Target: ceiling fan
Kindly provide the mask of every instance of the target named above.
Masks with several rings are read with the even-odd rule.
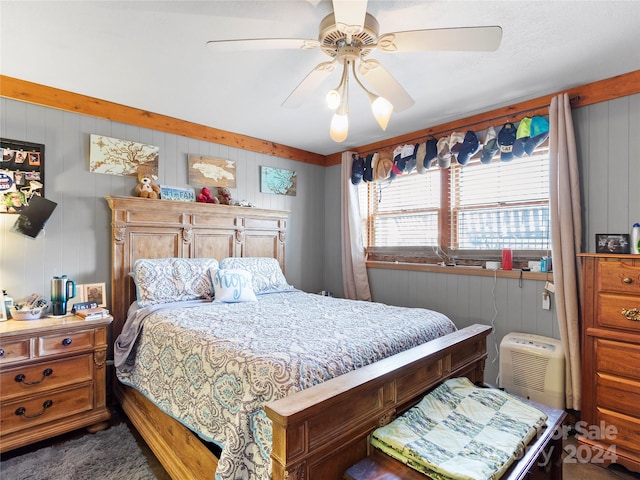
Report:
[[[312,70],[283,102],[283,107],[299,107],[309,94],[318,88],[340,64],[343,68],[340,84],[327,95],[327,103],[335,112],[331,124],[330,133],[333,140],[339,142],[345,140],[348,132],[348,87],[350,71],[357,84],[368,94],[375,117],[382,129],[386,129],[391,114],[394,110],[398,112],[411,107],[415,102],[402,86],[379,61],[366,58],[376,49],[386,53],[429,51],[492,51],[497,49],[501,42],[502,30],[500,26],[486,26],[416,30],[379,34],[379,24],[373,16],[366,12],[367,0],[332,0],[333,12],[325,17],[320,24],[318,39],[266,38],[207,41],[207,47],[214,51],[227,52],[246,50],[288,49],[312,49],[319,48],[332,59],[319,64]],[[369,91],[358,77],[357,72],[375,92]]]

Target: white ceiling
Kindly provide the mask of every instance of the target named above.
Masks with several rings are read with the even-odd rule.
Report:
[[[315,65],[329,59],[320,49],[226,53],[214,53],[205,46],[206,40],[219,39],[281,37],[317,39],[320,20],[333,9],[329,0],[195,1],[0,1],[0,70],[2,74],[317,153],[325,155],[408,133],[498,107],[640,69],[640,1],[369,1],[368,10],[380,23],[380,33],[431,28],[501,25],[503,32],[502,44],[496,52],[433,52],[388,54],[376,50],[369,58],[379,59],[416,101],[413,107],[393,115],[386,132],[381,131],[370,111],[365,95],[352,87],[349,136],[343,144],[333,143],[328,134],[331,113],[324,104],[325,93],[339,83],[339,69],[298,109],[281,108],[282,102]]]

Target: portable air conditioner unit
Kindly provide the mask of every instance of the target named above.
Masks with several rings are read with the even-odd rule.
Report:
[[[508,392],[521,397],[533,400],[546,405],[561,409],[565,408],[564,375],[564,353],[560,340],[537,335],[521,333],[510,333],[503,338],[500,345],[499,386]]]

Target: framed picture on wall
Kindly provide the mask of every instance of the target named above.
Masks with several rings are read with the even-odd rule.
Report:
[[[20,214],[29,203],[32,198],[37,196],[44,197],[45,181],[44,183],[45,145],[23,141],[0,138],[0,213]]]
[[[630,238],[629,234],[596,234],[596,253],[626,254],[630,254]]]

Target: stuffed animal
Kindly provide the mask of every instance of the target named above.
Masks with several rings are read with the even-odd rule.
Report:
[[[196,198],[197,202],[206,203],[216,203],[214,204],[220,203],[218,199],[219,198],[213,197],[211,196],[211,192],[209,188],[203,187],[200,194],[198,194]]]
[[[220,187],[222,188],[218,188],[218,193],[217,200],[218,198],[220,204],[229,205],[233,205],[233,201],[231,195],[231,193],[229,189],[225,187]]]
[[[154,184],[155,176],[139,173],[138,176],[138,184],[135,188],[134,192],[136,196],[144,198],[150,198],[155,199],[160,198],[160,187]]]

